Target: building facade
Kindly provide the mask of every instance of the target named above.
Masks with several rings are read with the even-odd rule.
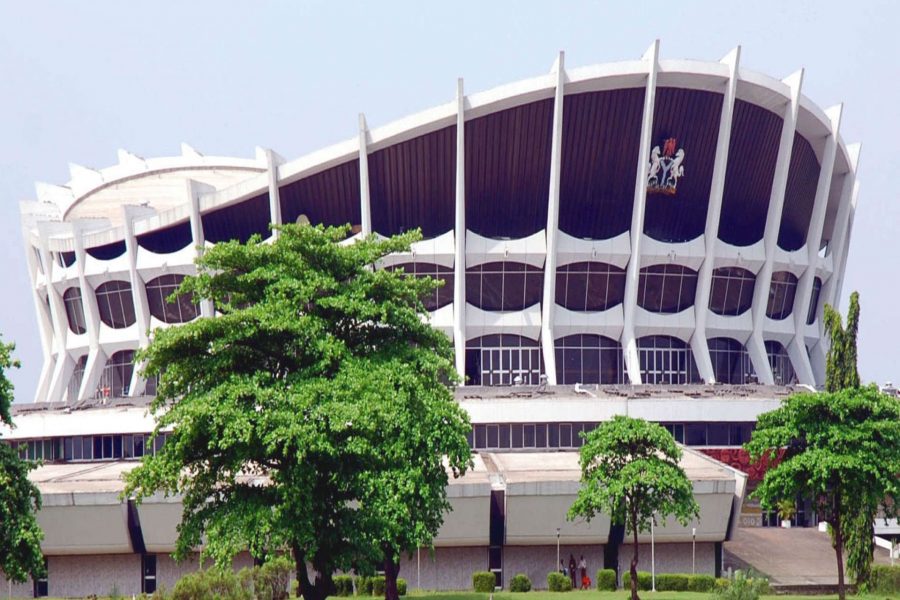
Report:
[[[718,62],[661,59],[657,42],[639,60],[567,69],[562,52],[549,73],[484,92],[467,94],[460,79],[453,101],[372,130],[360,114],[357,137],[291,161],[263,148],[249,159],[204,156],[185,144],[177,157],[146,159],[120,150],[118,164],[98,170],[73,165],[66,185],[37,184],[37,201],[22,203],[22,225],[45,359],[33,407],[17,415],[18,429],[6,436],[27,457],[48,462],[35,475],[47,498],[55,494],[52,477],[74,478],[85,462],[104,462],[115,471],[159,446],[144,408],[156,382],[144,379],[133,358],[153,330],[215,315],[211,304],[164,301],[194,269],[196,254],[211,243],[273,236],[270,223],[350,224],[353,237],[421,229],[424,240],[379,265],[446,281],[426,302],[432,324],[453,339],[457,370],[466,380],[455,393],[474,421],[471,442],[482,467],[453,489],[452,532],[472,531],[464,541],[444,531],[433,559],[460,566],[463,585],[438,568],[422,587],[467,587],[473,564],[496,570],[500,583],[522,568],[543,582],[557,527],[574,527],[561,542],[604,563],[610,526],[562,525],[555,510],[575,494],[578,435],[615,414],[634,414],[662,423],[682,442],[723,462],[690,450],[685,461],[699,497],[706,494],[702,540],[677,527],[661,532],[672,561],[684,556],[685,544],[700,543],[702,571],[720,570],[721,544],[739,522],[754,524],[758,514],[740,514],[749,468],[738,455],[759,414],[775,407],[794,389],[823,385],[826,347],[822,306],[838,304],[856,203],[859,146],[845,144],[840,135],[841,106],[823,110],[802,94],[803,71],[780,80],[741,67],[739,47]],[[55,557],[120,553],[162,561],[170,543],[140,544],[129,527],[153,518],[112,499],[116,491],[71,485],[42,514],[107,498],[125,520],[114,550],[66,549],[47,543],[52,589]],[[169,508],[164,526],[173,530],[178,515]],[[68,517],[45,522],[52,530]],[[115,419],[101,416],[118,405]]]

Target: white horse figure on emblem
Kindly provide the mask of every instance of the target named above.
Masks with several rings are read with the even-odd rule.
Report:
[[[683,149],[679,149],[676,154],[669,167],[665,184],[668,187],[675,188],[680,177],[684,175],[684,168],[682,164],[685,154]]]
[[[660,150],[659,146],[655,146],[651,152],[649,167],[648,186],[658,186],[658,174],[662,166],[660,158]]]

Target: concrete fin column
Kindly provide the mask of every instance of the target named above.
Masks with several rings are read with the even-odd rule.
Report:
[[[47,251],[46,234],[39,223],[39,246],[37,250],[40,256],[36,255],[33,247],[30,243],[30,233],[23,223],[22,233],[25,244],[25,253],[31,285],[32,297],[38,319],[42,351],[44,361],[35,395],[35,402],[45,401],[56,371],[60,365],[55,363],[63,362],[65,343],[65,330],[60,329],[58,306],[54,306],[55,291],[52,281],[53,264]],[[43,270],[44,278],[51,307],[48,315],[37,286],[38,275]],[[44,264],[42,269],[38,261]],[[54,358],[54,349],[56,349],[56,358]]]
[[[278,167],[285,161],[271,149],[265,149],[264,152],[267,168],[268,194],[269,199],[270,223],[277,226],[282,224],[282,215],[281,213]],[[278,238],[279,232],[277,229],[272,231],[273,238]]]
[[[757,275],[752,306],[753,331],[747,342],[747,349],[759,381],[766,384],[774,384],[774,379],[764,344],[763,333],[766,321],[766,310],[768,302],[774,260],[776,252],[795,131],[804,71],[801,69],[783,80],[789,86],[790,96],[783,113],[783,124],[768,208],[764,237],[765,262]]]
[[[134,229],[134,218],[152,215],[155,211],[143,207],[123,206],[125,235],[126,254],[128,259],[128,267],[138,329],[138,340],[140,348],[145,348],[149,343],[150,314],[145,282],[138,272],[137,267],[137,261],[138,245]],[[146,382],[140,375],[144,365],[135,364],[129,386],[129,396],[139,396],[144,394]]]
[[[844,263],[845,245],[846,240],[849,236],[849,227],[851,208],[853,201],[861,149],[860,144],[852,144],[847,146],[850,171],[845,178],[829,250],[833,257],[833,271],[831,275],[823,284],[821,295],[821,304],[835,305],[839,291],[837,284],[839,279],[839,272]]]
[[[830,132],[826,139],[817,185],[813,208],[807,233],[806,244],[808,265],[799,280],[792,313],[796,333],[787,348],[792,365],[800,383],[816,386],[816,379],[806,347],[805,336],[807,316],[818,264],[818,256],[825,216],[832,184],[833,169],[838,145],[842,105],[838,105],[825,111],[830,121]],[[820,382],[824,384],[824,377]]]
[[[78,400],[83,400],[92,396],[98,385],[107,357],[100,347],[99,342],[100,318],[96,295],[85,274],[86,256],[83,240],[85,230],[78,224],[74,224],[72,233],[75,249],[77,270],[81,290],[86,326],[90,348],[80,389],[78,395]]]
[[[643,112],[641,135],[637,165],[631,226],[630,231],[631,256],[627,267],[623,306],[624,310],[624,325],[622,335],[622,344],[627,373],[632,384],[641,384],[640,364],[635,335],[635,326],[641,257],[641,242],[643,234],[647,187],[648,168],[655,102],[656,84],[659,67],[659,40],[655,40],[641,58],[648,63],[648,71]]]
[[[736,90],[739,77],[740,45],[721,60],[729,67],[729,79],[727,83],[722,105],[716,150],[704,236],[705,250],[704,259],[699,272],[695,303],[695,329],[690,343],[701,378],[708,383],[713,383],[715,378],[706,335],[706,326],[712,277],[715,264],[714,258],[721,214],[725,180],[727,169]]]
[[[465,161],[465,100],[463,79],[459,77],[457,81],[456,96],[457,109],[456,126],[456,169],[455,192],[455,216],[454,233],[455,237],[454,282],[454,337],[455,365],[457,373],[461,379],[461,385],[465,385],[466,311],[466,288],[465,284],[466,266]]]
[[[371,210],[370,199],[370,193],[368,169],[368,154],[367,150],[368,136],[368,130],[364,113],[359,113],[359,168],[360,190],[361,228],[363,236],[369,236],[372,232]]]
[[[834,300],[833,305],[836,310],[840,310],[841,296],[846,269],[848,252],[851,241],[853,225],[859,192],[859,182],[855,181],[852,195],[844,245],[843,250],[841,264],[839,268],[835,264],[835,275],[838,277],[833,294]]]
[[[205,245],[205,239],[202,222],[199,199],[201,194],[209,191],[213,191],[213,188],[195,180],[187,180],[185,183],[185,191],[190,209],[190,224],[193,244],[195,249],[195,259],[200,257],[203,253]],[[200,303],[200,310],[201,316],[206,317],[214,316],[215,308],[210,300],[202,300]]]
[[[557,257],[561,165],[561,150],[563,127],[563,111],[566,76],[564,61],[564,52],[560,52],[554,67],[557,76],[554,103],[550,165],[550,178],[546,235],[546,252],[542,306],[541,329],[541,342],[548,385],[557,385],[557,374],[555,358],[555,340],[553,324],[553,318],[555,311]]]

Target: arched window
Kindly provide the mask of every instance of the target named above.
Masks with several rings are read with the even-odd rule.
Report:
[[[624,384],[624,369],[622,348],[618,341],[603,336],[588,334],[576,334],[557,339],[555,343],[558,383],[565,385],[572,385],[576,383],[591,384]]]
[[[167,274],[156,278],[146,284],[147,295],[150,313],[154,317],[166,323],[182,323],[190,321],[197,317],[199,313],[198,305],[193,302],[191,295],[182,295],[177,297],[174,302],[166,301],[178,288],[186,276],[179,274]]]
[[[720,337],[708,339],[708,344],[715,380],[720,383],[733,384],[743,384],[747,382],[749,377],[754,371],[746,348],[738,341],[731,338]]]
[[[101,284],[96,291],[100,319],[105,324],[116,329],[128,327],[135,322],[135,313],[130,283],[118,280]]]
[[[712,282],[709,303],[709,309],[716,314],[727,316],[737,316],[751,308],[755,283],[755,274],[745,269],[737,267],[723,267],[713,270]]]
[[[466,278],[466,290],[467,302],[484,310],[497,311],[511,311],[524,309],[541,301],[543,292],[543,269],[522,263],[504,261],[483,264],[467,269]]]
[[[769,340],[764,342],[775,385],[788,385],[796,382],[795,372],[787,352],[781,343]]]
[[[63,299],[69,327],[72,332],[76,334],[83,334],[86,330],[85,318],[80,287],[70,287],[63,293]]]
[[[770,318],[776,320],[782,320],[788,317],[792,312],[798,279],[792,273],[783,271],[773,273],[770,288],[766,314]]]
[[[108,359],[104,367],[96,393],[96,397],[123,397],[128,395],[131,380],[134,368],[134,350],[124,350],[115,353]]]
[[[401,271],[416,277],[429,277],[445,282],[442,286],[434,290],[430,294],[423,298],[423,302],[427,311],[434,311],[453,302],[454,296],[454,272],[452,268],[430,263],[411,262],[394,266],[393,269]]]
[[[83,355],[77,360],[67,388],[67,401],[71,403],[77,401],[80,388],[83,380],[87,359],[87,355]]]
[[[469,340],[466,345],[466,372],[467,382],[472,385],[496,386],[513,385],[519,377],[523,385],[537,385],[544,370],[539,342],[521,336],[506,334],[495,334]]]
[[[819,277],[815,277],[814,279],[806,323],[810,325],[815,321],[823,282]]]
[[[637,303],[647,311],[659,313],[678,313],[693,305],[695,298],[697,279],[697,272],[680,265],[666,264],[644,267],[640,271]]]
[[[557,269],[556,290],[556,303],[570,310],[577,311],[602,311],[621,303],[624,297],[625,271],[613,265],[597,262],[581,262],[562,266]]]
[[[637,340],[637,345],[640,363],[642,382],[646,384],[675,384],[700,383],[700,377],[689,345],[681,340],[670,336],[647,336]]]

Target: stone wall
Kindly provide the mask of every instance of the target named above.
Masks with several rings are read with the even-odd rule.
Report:
[[[136,554],[112,555],[48,556],[48,588],[50,597],[84,597],[90,595],[106,596],[115,590],[123,597],[141,593],[141,556]]]
[[[692,543],[657,543],[655,547],[656,573],[685,573],[690,574],[692,570]],[[696,547],[696,573],[715,575],[715,544],[711,542],[697,542]],[[651,544],[638,544],[639,558],[638,570],[651,572]],[[620,575],[628,571],[633,552],[633,546],[629,544],[623,544],[620,548],[619,555]]]
[[[522,573],[528,576],[532,583],[533,589],[547,589],[547,575],[552,571],[559,570],[559,564],[556,558],[558,549],[554,546],[505,546],[503,552],[503,579],[504,589],[509,589],[509,582],[514,575]],[[597,570],[603,566],[603,545],[567,545],[561,544],[559,552],[560,558],[568,568],[569,556],[574,556],[577,565],[580,561],[581,555],[585,558],[588,577],[594,582]],[[580,588],[581,582],[580,570],[576,575],[576,582]]]
[[[33,598],[33,583],[30,579],[25,583],[20,584],[16,583],[12,583],[5,578],[3,573],[0,571],[0,598]]]
[[[406,579],[410,590],[418,588],[428,590],[472,590],[472,574],[476,571],[488,570],[488,551],[486,547],[438,547],[432,552],[423,548],[419,554],[420,560],[417,570],[417,556],[415,552],[411,558],[402,560],[399,577]]]

